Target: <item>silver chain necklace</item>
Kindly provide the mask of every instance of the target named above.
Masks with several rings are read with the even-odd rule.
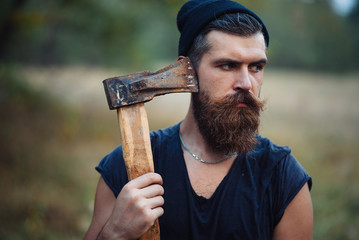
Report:
[[[236,153],[238,152],[235,152],[223,159],[216,161],[212,162],[206,161],[202,159],[190,150],[185,144],[180,134],[179,135],[179,136],[182,146],[191,154],[193,158],[203,163],[210,164],[217,164],[225,161],[238,154]]]

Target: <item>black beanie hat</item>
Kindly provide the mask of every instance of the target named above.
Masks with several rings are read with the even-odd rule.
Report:
[[[257,19],[263,28],[263,33],[266,45],[268,48],[269,40],[269,35],[267,30],[264,24],[260,18],[254,13],[239,3],[228,0],[190,0],[184,4],[178,13],[177,18],[177,26],[181,34],[179,42],[178,55],[186,56],[191,46],[194,39],[199,33],[201,29],[211,21],[227,13],[237,13],[235,12],[245,13],[250,15]]]

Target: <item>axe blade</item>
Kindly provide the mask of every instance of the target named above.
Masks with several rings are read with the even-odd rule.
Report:
[[[105,79],[103,82],[108,104],[110,109],[116,109],[120,107],[148,101],[152,100],[156,96],[170,93],[183,92],[198,92],[198,81],[193,67],[189,58],[184,58],[154,73],[147,71],[140,72],[122,76]]]

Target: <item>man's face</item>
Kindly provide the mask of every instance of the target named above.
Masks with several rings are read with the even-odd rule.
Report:
[[[249,91],[256,96],[259,96],[263,75],[263,69],[267,61],[265,44],[263,35],[259,33],[249,37],[243,37],[214,30],[207,34],[207,40],[211,47],[208,52],[204,53],[197,70],[199,81],[200,89],[207,92],[213,100],[217,100],[227,96],[235,94],[240,89]]]
[[[259,115],[264,106],[264,102],[260,101],[258,98],[262,81],[264,64],[266,64],[265,44],[262,34],[258,34],[246,38],[217,31],[211,31],[207,37],[211,47],[209,51],[203,55],[202,59],[197,71],[200,87],[200,94],[193,94],[193,112],[200,131],[209,146],[215,151],[220,153],[227,154],[235,151],[244,154],[253,149],[256,143],[256,139],[255,135],[259,125]]]

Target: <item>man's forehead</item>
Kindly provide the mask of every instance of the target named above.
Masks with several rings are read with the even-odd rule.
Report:
[[[243,40],[251,39],[251,41],[256,41],[255,44],[262,45],[263,45],[264,50],[266,48],[265,41],[263,34],[260,32],[247,36],[243,36],[238,34],[232,33],[227,32],[219,30],[210,30],[206,35],[206,36],[208,43],[213,44],[214,42],[226,44],[230,41],[236,40],[238,43],[242,42],[242,43],[246,42]]]
[[[213,54],[227,56],[228,54],[231,55],[245,54],[254,55],[260,58],[266,58],[266,48],[265,41],[263,35],[259,32],[256,34],[246,37],[220,31],[214,30],[207,34],[207,41],[210,47],[207,54]]]

